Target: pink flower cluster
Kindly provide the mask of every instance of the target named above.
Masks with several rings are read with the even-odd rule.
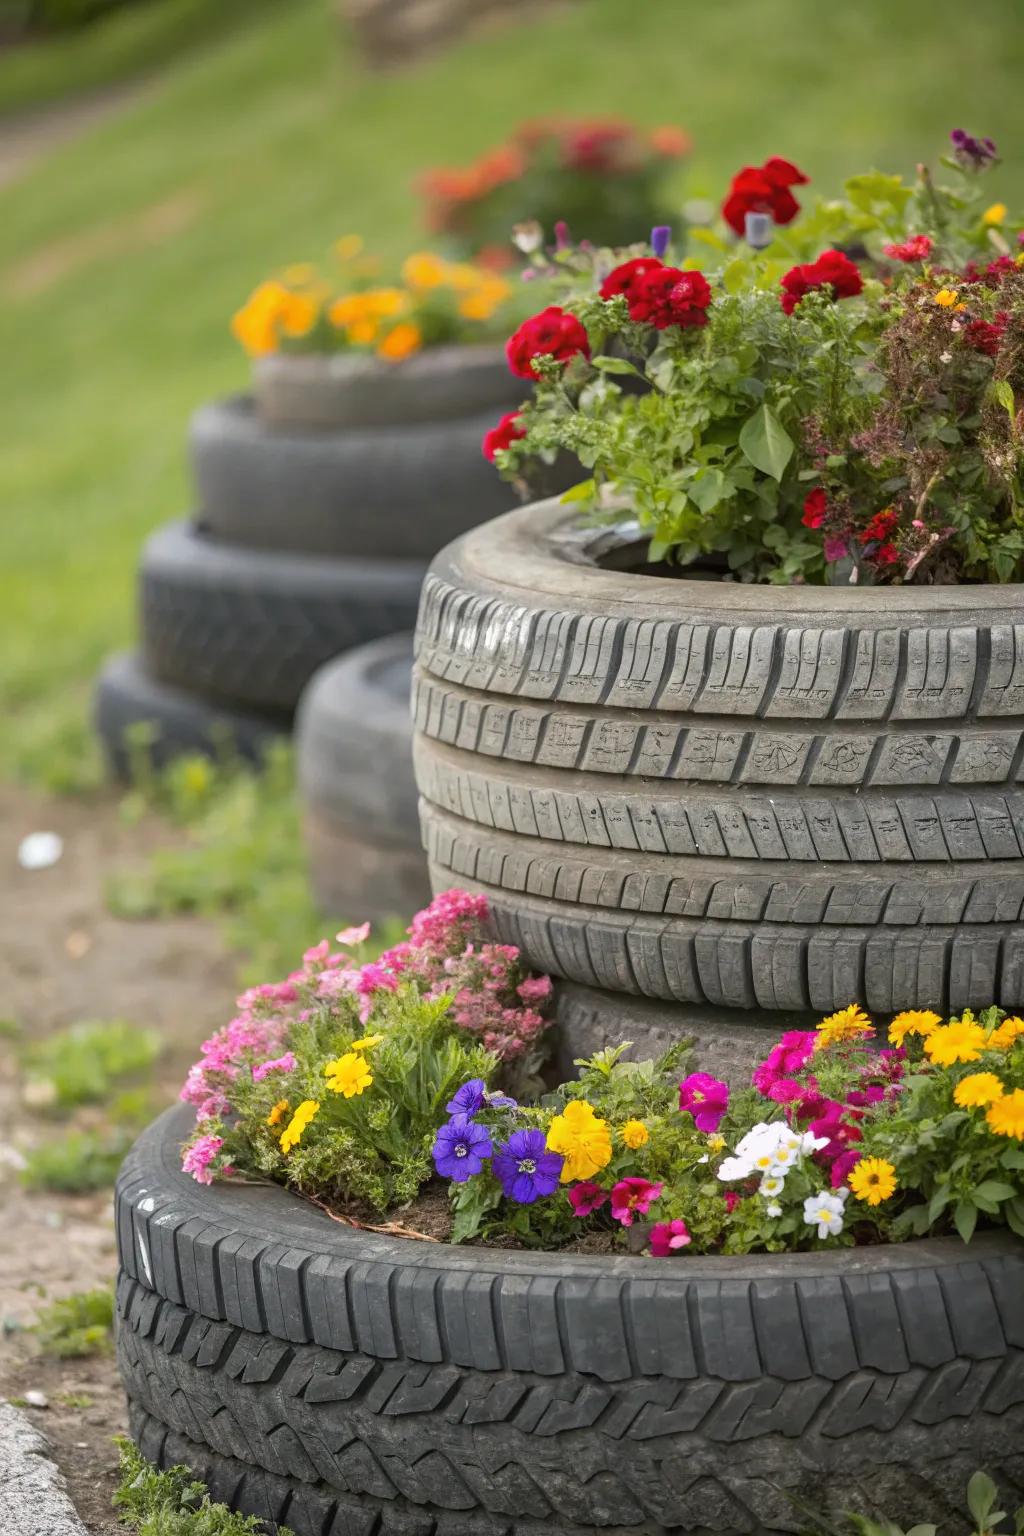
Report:
[[[664,1185],[660,1182],[652,1182],[642,1177],[627,1177],[618,1181],[609,1192],[592,1180],[581,1181],[568,1190],[568,1197],[575,1217],[583,1218],[598,1210],[610,1199],[611,1216],[624,1227],[630,1227],[637,1216],[647,1215],[650,1206],[662,1195]]]
[[[208,1185],[213,1182],[214,1172],[221,1176],[230,1176],[234,1170],[230,1163],[222,1164],[216,1171],[211,1166],[217,1158],[223,1146],[223,1138],[215,1135],[208,1135],[200,1138],[188,1147],[183,1156],[182,1165],[183,1171],[190,1174],[200,1184]]]

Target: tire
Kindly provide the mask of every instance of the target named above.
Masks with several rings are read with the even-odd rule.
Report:
[[[147,763],[160,769],[180,755],[196,753],[218,758],[235,756],[258,765],[271,744],[286,739],[289,723],[287,717],[261,716],[214,706],[184,691],[150,678],[136,654],[121,654],[108,659],[97,680],[93,706],[94,725],[101,742],[110,774],[126,782],[133,776],[135,753],[131,738],[140,739],[140,726],[153,728],[139,744]]]
[[[412,625],[424,566],[412,560],[325,560],[319,557],[241,550],[203,537],[191,524],[168,524],[149,539],[142,556],[140,577],[141,624],[146,667],[159,679],[212,698],[265,709],[293,710],[305,685],[317,668],[344,650]]]
[[[254,397],[259,418],[268,426],[314,430],[449,422],[468,415],[487,414],[491,426],[495,415],[521,404],[526,392],[521,381],[511,373],[502,348],[494,346],[458,345],[430,348],[396,365],[371,357],[340,353],[331,355],[292,355],[277,353],[258,359],[254,367]]]
[[[350,919],[409,915],[430,900],[429,880],[419,832],[416,789],[412,767],[409,692],[412,657],[411,632],[363,645],[321,668],[303,694],[296,721],[298,778],[303,807],[312,881],[319,904],[329,913]]]
[[[250,399],[236,397],[204,406],[192,417],[190,449],[203,531],[211,537],[246,548],[285,550],[290,553],[385,559],[400,551],[404,558],[428,560],[444,544],[475,523],[508,509],[517,498],[481,454],[481,437],[493,423],[493,414],[478,411],[449,421],[377,426],[317,433],[268,429],[257,417]]]
[[[487,892],[503,934],[522,933],[530,962],[576,982],[694,1005],[825,1011],[855,1000],[885,1009],[1024,1004],[1024,796],[1018,782],[1024,759],[1024,588],[1012,587],[847,589],[792,587],[767,588],[631,574],[628,528],[596,530],[553,501],[524,508],[459,538],[436,558],[424,587],[417,635],[416,760],[427,841],[439,883],[458,873]]]
[[[145,1132],[122,1170],[116,1202],[120,1262],[118,1354],[135,1436],[161,1464],[182,1460],[211,1481],[215,1495],[309,1536],[596,1536],[603,1531],[651,1536],[683,1531],[798,1531],[807,1521],[795,1498],[826,1515],[877,1508],[901,1525],[958,1517],[969,1474],[988,1466],[1009,1498],[1024,1486],[1024,1248],[1008,1234],[980,1234],[967,1249],[956,1239],[810,1255],[670,1260],[454,1249],[339,1227],[281,1188],[199,1186],[179,1172],[178,1145],[192,1123],[189,1111],[178,1107]]]

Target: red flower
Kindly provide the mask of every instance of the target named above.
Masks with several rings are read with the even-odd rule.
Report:
[[[619,1181],[611,1190],[611,1215],[625,1227],[631,1226],[636,1215],[646,1215],[651,1204],[659,1198],[664,1186],[661,1182],[655,1183],[641,1177],[628,1177]]]
[[[507,412],[496,425],[487,431],[482,440],[482,450],[484,457],[493,463],[496,451],[509,448],[512,442],[523,438],[527,432],[519,423],[520,419],[516,412]]]
[[[614,268],[603,281],[599,290],[600,297],[606,300],[621,294],[625,296],[630,306],[631,316],[633,302],[642,281],[647,275],[662,268],[663,264],[659,258],[652,256],[632,258]]]
[[[924,260],[930,255],[933,243],[930,237],[922,234],[908,237],[906,242],[887,244],[883,247],[884,254],[893,259],[908,263]]]
[[[831,249],[826,251],[814,262],[793,267],[781,280],[783,291],[781,301],[785,314],[791,314],[803,298],[814,289],[830,287],[834,299],[856,296],[863,290],[863,280],[857,267],[841,252]]]
[[[680,1248],[688,1246],[692,1239],[686,1224],[682,1218],[676,1218],[669,1222],[658,1223],[652,1226],[649,1237],[650,1254],[655,1257],[667,1257]]]
[[[895,545],[887,542],[882,544],[870,557],[872,563],[878,566],[885,567],[898,562],[899,552]]]
[[[737,234],[743,236],[745,229],[745,217],[748,212],[769,212],[776,224],[789,224],[797,214],[800,206],[790,190],[793,185],[807,184],[809,178],[790,162],[779,157],[771,157],[760,167],[743,167],[733,179],[722,209],[723,218]]]
[[[887,508],[875,513],[861,534],[861,542],[886,540],[898,523],[900,514],[891,508]]]
[[[593,1181],[581,1181],[568,1190],[568,1197],[572,1206],[574,1216],[582,1218],[597,1210],[606,1202],[609,1194]]]
[[[609,173],[624,168],[635,155],[637,148],[633,129],[626,123],[616,120],[596,121],[573,124],[567,129],[563,149],[564,162],[569,169],[585,173]]]
[[[970,321],[964,332],[964,339],[973,349],[993,357],[997,355],[999,348],[1009,317],[1005,311],[1000,311],[993,322],[977,319]]]
[[[827,511],[827,500],[824,488],[817,487],[810,491],[804,501],[802,521],[803,525],[812,529],[817,529],[821,527],[825,519]]]
[[[631,319],[652,324],[660,330],[673,325],[683,328],[701,327],[707,323],[707,310],[712,300],[711,290],[703,274],[698,271],[686,271],[666,265],[650,271],[635,283],[633,295],[629,300]]]
[[[590,356],[590,349],[586,331],[580,321],[559,306],[549,306],[545,310],[525,321],[509,340],[506,346],[506,353],[511,371],[519,377],[534,380],[536,376],[531,366],[532,358],[549,353],[559,362],[567,362],[577,355]]]
[[[727,1213],[731,1214],[740,1202],[741,1197],[739,1193],[733,1190],[729,1190],[725,1192],[723,1197]]]

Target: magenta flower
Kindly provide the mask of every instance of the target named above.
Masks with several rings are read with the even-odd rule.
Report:
[[[845,1184],[849,1174],[859,1161],[862,1155],[859,1149],[855,1147],[849,1147],[837,1155],[832,1163],[830,1176],[831,1188],[839,1188]]]
[[[549,975],[527,977],[517,986],[516,991],[520,999],[528,1004],[542,1001],[548,998],[552,991],[552,983]]]
[[[716,1132],[727,1110],[729,1101],[729,1090],[727,1084],[705,1073],[699,1072],[691,1074],[679,1084],[679,1109],[692,1114],[696,1128],[702,1132],[710,1134]]]
[[[608,1199],[608,1193],[593,1181],[581,1181],[568,1190],[568,1195],[575,1217],[585,1217],[600,1208]]]
[[[777,1079],[772,1083],[767,1092],[767,1097],[778,1103],[792,1103],[802,1100],[805,1096],[806,1091],[803,1085],[796,1079],[783,1077]]]
[[[296,1059],[293,1052],[289,1051],[277,1058],[265,1061],[253,1067],[252,1076],[254,1082],[261,1082],[271,1071],[292,1072],[296,1066]]]
[[[223,1138],[211,1135],[199,1138],[194,1144],[185,1151],[182,1161],[182,1171],[191,1174],[195,1181],[204,1185],[212,1184],[214,1174],[209,1167],[223,1147]]]
[[[724,1193],[724,1201],[727,1213],[732,1214],[736,1207],[740,1202],[741,1196],[737,1191],[729,1190]]]
[[[787,1031],[765,1059],[755,1070],[752,1077],[753,1086],[763,1095],[768,1095],[772,1085],[781,1078],[792,1076],[802,1070],[812,1056],[815,1039],[815,1031]]]
[[[651,1204],[662,1194],[663,1183],[653,1183],[641,1177],[630,1177],[619,1181],[611,1190],[611,1215],[624,1226],[631,1226],[636,1215],[646,1215]]]
[[[655,1224],[651,1229],[649,1241],[651,1255],[657,1257],[667,1257],[677,1250],[690,1244],[692,1240],[685,1222],[680,1217],[671,1221]]]

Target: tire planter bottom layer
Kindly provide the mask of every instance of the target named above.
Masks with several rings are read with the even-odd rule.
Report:
[[[450,1248],[343,1228],[278,1187],[199,1187],[180,1172],[178,1147],[192,1124],[187,1108],[167,1112],[141,1138],[124,1166],[117,1191],[119,1360],[137,1438],[157,1461],[185,1461],[227,1502],[288,1525],[299,1536],[614,1536],[801,1531],[808,1522],[798,1502],[833,1518],[840,1510],[881,1511],[901,1525],[933,1520],[959,1529],[968,1477],[986,1467],[1014,1508],[1024,1487],[1024,1246],[1007,1234],[801,1255],[666,1259]]]
[[[288,715],[248,713],[204,700],[179,687],[151,678],[139,656],[127,653],[110,657],[99,675],[94,691],[93,719],[110,773],[119,780],[130,780],[133,768],[131,737],[139,727],[152,726],[152,744],[146,748],[147,760],[159,769],[181,755],[196,753],[215,758],[234,756],[258,765],[272,743],[284,739],[291,727]]]
[[[378,835],[355,826],[344,825],[307,807],[302,818],[312,887],[319,907],[330,916],[347,922],[367,919],[374,923],[397,917],[407,920],[431,900],[430,882],[421,850],[383,841]]]

